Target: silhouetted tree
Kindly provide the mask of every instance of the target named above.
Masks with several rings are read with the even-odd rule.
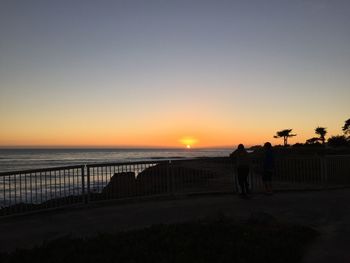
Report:
[[[325,136],[327,133],[327,132],[326,128],[322,127],[318,127],[315,129],[315,133],[321,137],[317,138],[323,143],[321,144],[325,144]]]
[[[335,135],[337,136],[333,136],[328,139],[328,145],[334,147],[347,146],[349,145],[347,139],[344,135]]]
[[[350,134],[350,119],[348,119],[347,121],[346,119],[344,126],[343,125],[342,129],[345,135],[348,134]]]
[[[296,134],[290,134],[292,130],[293,129],[283,129],[285,130],[277,131],[275,136],[273,137],[276,138],[283,138],[284,146],[287,146],[288,144],[288,138],[296,136]]]
[[[316,144],[320,139],[321,138],[314,137],[312,138],[311,138],[307,140],[306,139],[306,144]]]

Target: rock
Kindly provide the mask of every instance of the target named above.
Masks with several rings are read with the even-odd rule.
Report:
[[[136,181],[139,193],[144,195],[155,194],[159,194],[166,193],[168,189],[168,174],[169,168],[168,164],[163,163],[165,164],[158,164],[154,166],[147,168],[140,173],[137,177]]]
[[[110,181],[107,185],[107,186],[103,188],[102,193],[103,194],[108,196],[117,197],[122,197],[135,196],[137,193],[136,188],[136,184],[135,173],[133,172],[124,172],[120,173],[116,173],[112,176]]]

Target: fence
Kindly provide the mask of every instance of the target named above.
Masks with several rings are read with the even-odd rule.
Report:
[[[74,204],[93,202],[100,200],[131,198],[150,196],[167,196],[177,194],[186,194],[216,192],[238,192],[239,188],[235,173],[234,164],[230,158],[211,158],[201,159],[194,159],[171,160],[117,163],[105,163],[52,168],[0,173],[0,215],[7,215],[41,209],[47,209]],[[322,157],[314,156],[292,157],[280,158],[276,160],[275,174],[272,181],[276,190],[297,189],[315,189],[350,185],[350,155],[346,156],[330,156]],[[260,174],[261,162],[257,159],[252,161],[251,171],[249,177],[250,188],[254,192],[258,192],[264,189]]]
[[[82,201],[85,193],[84,167],[82,164],[77,166],[58,167],[56,168],[31,170],[0,173],[0,205],[2,209],[0,209],[0,215],[4,215],[38,209],[44,209],[80,202]]]

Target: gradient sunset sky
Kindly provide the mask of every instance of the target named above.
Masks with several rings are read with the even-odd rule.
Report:
[[[314,135],[314,129],[318,126],[327,127],[329,135],[341,134],[341,127],[350,116],[350,1],[328,0],[255,0],[169,1],[163,0],[87,1],[61,1],[1,0],[0,8],[0,146],[139,146],[178,147],[189,143],[196,147],[231,146],[241,143],[252,145],[270,141],[275,144],[283,142],[272,138],[278,129],[292,128],[298,135],[289,142],[303,142]]]

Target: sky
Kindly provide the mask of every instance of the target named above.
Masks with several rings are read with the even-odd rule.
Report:
[[[276,131],[291,128],[296,135],[289,143],[302,142],[315,136],[314,129],[318,126],[326,127],[329,135],[341,134],[341,127],[350,116],[350,1],[330,0],[232,0],[170,1],[162,0],[68,1],[0,0],[0,146],[132,146],[181,147],[189,144],[193,147],[208,147],[263,144],[266,140],[278,145],[283,141],[272,138]]]

